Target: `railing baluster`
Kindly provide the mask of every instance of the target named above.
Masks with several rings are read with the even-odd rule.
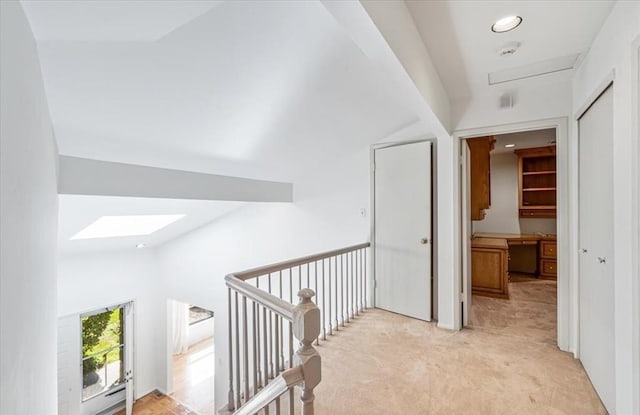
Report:
[[[302,289],[302,265],[299,265],[298,268],[298,290]]]
[[[278,322],[279,338],[278,337],[279,343],[279,349],[275,352],[280,354],[279,363],[280,364],[277,368],[277,371],[279,374],[284,366],[284,349],[283,332],[284,330],[281,317],[277,317]],[[279,292],[280,298],[283,299],[283,291],[282,270],[279,273],[279,285],[280,283]]]
[[[328,286],[328,296],[329,300],[327,306],[328,312],[329,334],[332,335],[333,334],[332,323],[332,305],[331,284],[331,258],[328,258],[329,271]]]
[[[256,309],[257,317],[255,327],[256,338],[257,348],[257,361],[256,365],[257,369],[257,387],[260,388],[262,387],[262,367],[261,362],[262,356],[260,350],[262,346],[260,341],[261,337],[260,313],[261,307],[257,303],[253,305]],[[256,288],[260,288],[260,277],[256,277]],[[266,331],[262,333],[266,337]],[[254,390],[254,395],[258,391]]]
[[[349,252],[348,257],[347,255],[348,260],[347,277],[347,294],[348,300],[347,305],[348,303],[347,312],[349,322],[354,317],[352,301],[353,297],[353,287],[352,283],[353,273],[353,257],[352,252]]]
[[[314,283],[315,288],[316,298],[319,298],[316,296],[320,295],[318,293],[318,262],[316,261],[314,261],[314,279],[315,285]],[[320,333],[319,333],[317,338],[316,339],[316,345],[319,345]]]
[[[310,288],[310,263],[308,263],[307,266],[307,286],[304,288]]]
[[[235,322],[236,356],[236,408],[242,407],[241,394],[241,390],[240,383],[241,385],[240,372],[241,372],[240,365],[241,358],[240,355],[240,338],[239,315],[239,296],[238,292],[235,292]]]
[[[272,313],[266,309],[268,308],[263,307],[263,317],[262,321],[263,331],[263,351],[264,355],[263,367],[263,383],[266,387],[269,381],[269,356],[268,341],[267,330],[268,314]]]
[[[325,292],[326,288],[325,281],[325,261],[326,260],[322,259],[322,311],[321,309],[322,315],[322,324],[323,340],[326,341],[326,325],[325,314],[326,304],[325,300],[326,298]]]
[[[276,370],[274,370],[273,362],[274,360],[274,352],[277,353],[274,347],[273,330],[273,323],[274,317],[271,311],[268,316],[268,337],[269,359],[269,379],[274,378],[278,375]],[[272,290],[271,274],[268,274],[268,288],[270,294]]]
[[[231,288],[228,288],[228,332],[229,340],[228,338],[229,350],[229,385],[228,402],[230,411],[235,409],[235,403],[233,385],[234,385],[233,366],[233,333],[232,310],[232,295]]]
[[[256,316],[257,304],[255,301],[252,301],[252,341],[253,369],[253,395],[257,394],[258,388],[258,355],[257,348],[258,344],[257,337],[257,325],[258,321]]]
[[[357,310],[357,314],[359,315],[361,310],[361,294],[362,286],[360,282],[361,282],[361,251],[357,249],[356,254],[356,270],[357,298],[357,302],[356,306]]]
[[[357,284],[354,284],[357,282],[356,275],[355,264],[354,260],[355,252],[351,251],[351,275],[350,279],[351,285],[351,297],[352,303],[351,308],[352,314],[352,318],[356,316],[357,302],[356,304],[357,298]]]
[[[355,292],[354,299],[354,303],[355,315],[358,316],[359,314],[359,260],[358,251],[355,251],[354,254],[354,271]]]
[[[289,324],[289,368],[293,368],[293,325],[290,321]],[[289,415],[293,415],[294,411],[294,391],[292,387],[289,390]]]
[[[367,287],[368,283],[367,272],[367,251],[365,247],[364,252],[364,260],[363,264],[364,274],[364,299],[363,297],[364,303],[364,309],[368,308],[367,307]]]
[[[341,289],[341,295],[340,297],[341,309],[342,325],[344,328],[345,324],[345,288],[344,283],[346,280],[344,274],[344,254],[340,254],[341,270],[340,275],[341,281],[340,279]]]
[[[275,316],[275,365],[276,371],[274,375],[278,376],[281,371],[280,359],[279,358],[281,345],[280,336],[280,325],[281,319],[279,316]],[[275,405],[276,414],[280,414],[280,400],[279,396],[276,400]]]
[[[336,308],[336,314],[335,319],[336,327],[336,331],[339,331],[339,296],[338,289],[339,291],[338,278],[338,256],[336,256],[335,259],[335,292],[336,302],[335,300]]]
[[[243,332],[243,369],[244,401],[248,401],[249,397],[249,370],[248,363],[249,359],[248,354],[248,336],[247,313],[247,297],[243,295],[242,300],[242,310]]]

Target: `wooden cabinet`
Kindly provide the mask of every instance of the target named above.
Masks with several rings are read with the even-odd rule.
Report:
[[[472,267],[472,294],[509,299],[508,284],[508,245],[506,239],[486,238],[474,238],[472,241],[472,251],[471,255]]]
[[[545,147],[518,150],[514,151],[518,158],[519,207],[519,217],[524,218],[556,218],[556,146],[547,146]]]
[[[470,154],[470,164],[471,220],[483,220],[485,216],[485,209],[489,209],[491,202],[490,173],[490,152],[494,149],[495,140],[493,136],[468,139],[466,140]]]
[[[540,278],[547,279],[557,279],[557,244],[556,240],[541,240],[539,243],[539,272]]]

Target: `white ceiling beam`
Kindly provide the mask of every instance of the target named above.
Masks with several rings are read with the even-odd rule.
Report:
[[[332,14],[339,24],[368,58],[391,78],[396,85],[407,97],[408,102],[412,102],[418,116],[427,123],[435,136],[439,137],[450,136],[450,104],[449,99],[408,8],[403,1],[350,1],[338,2],[330,0],[321,0],[326,9]]]
[[[275,182],[160,168],[64,156],[59,157],[59,167],[58,194],[113,196],[176,199],[266,202],[293,202],[293,183]]]

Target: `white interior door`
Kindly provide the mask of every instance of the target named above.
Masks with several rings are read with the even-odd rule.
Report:
[[[432,264],[431,221],[431,142],[420,142],[375,149],[374,156],[375,249],[375,306],[379,308],[427,321],[431,321],[431,268]]]
[[[614,311],[613,248],[613,205],[612,201],[613,171],[613,88],[609,87],[582,116],[579,120],[579,219],[580,263],[579,288],[580,336],[580,358],[585,369],[598,394],[610,413],[615,413],[615,386]]]
[[[132,412],[134,400],[134,372],[133,370],[134,356],[133,352],[134,348],[133,324],[134,308],[133,303],[129,303],[124,307],[125,315],[125,360],[124,364],[125,366],[126,388],[126,415],[132,415]]]

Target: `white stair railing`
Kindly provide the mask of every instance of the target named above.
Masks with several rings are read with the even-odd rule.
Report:
[[[225,280],[228,287],[229,379],[228,403],[220,413],[243,415],[272,412],[278,415],[285,409],[289,415],[295,414],[294,387],[301,387],[300,402],[302,415],[313,415],[314,389],[321,381],[321,359],[312,342],[318,344],[360,314],[367,306],[367,252],[369,242],[358,245],[228,275]],[[299,301],[297,305],[293,304],[293,291],[298,292]],[[300,343],[294,354],[294,337]],[[311,300],[315,295],[316,303]]]

